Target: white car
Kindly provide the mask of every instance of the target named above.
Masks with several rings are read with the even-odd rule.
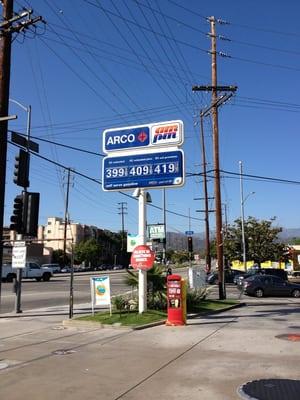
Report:
[[[53,264],[43,264],[42,267],[48,269],[52,270],[53,273],[59,273],[61,270],[60,265],[55,263],[51,263]]]

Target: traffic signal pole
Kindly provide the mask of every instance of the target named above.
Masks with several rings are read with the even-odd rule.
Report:
[[[10,76],[12,32],[8,29],[1,29],[0,47],[0,310],[1,308],[2,280],[3,247],[3,233],[4,213],[5,191],[6,168],[7,148],[7,135],[8,121],[2,118],[8,116],[9,98]],[[13,0],[2,0],[2,20],[5,22],[13,18]]]

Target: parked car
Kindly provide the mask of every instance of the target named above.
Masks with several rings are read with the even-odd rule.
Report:
[[[233,283],[234,281],[235,275],[236,277],[239,273],[240,275],[242,271],[233,269],[225,269],[225,282],[228,283]],[[206,279],[207,283],[212,284],[217,284],[218,282],[218,271],[214,271],[208,275]]]
[[[291,296],[296,298],[300,298],[300,285],[298,284],[291,283],[279,277],[272,275],[267,275],[257,274],[252,276],[245,279],[244,280],[240,288],[242,292],[249,295],[253,295],[257,297],[270,296]]]
[[[61,270],[61,268],[59,264],[52,263],[50,264],[42,264],[42,267],[48,269],[52,270],[53,273],[59,273]]]
[[[113,270],[120,270],[124,269],[123,265],[118,264],[113,266]]]
[[[67,266],[66,266],[62,268],[61,271],[63,273],[67,273],[71,272],[71,268]]]
[[[253,268],[255,269],[250,269],[243,275],[237,276],[235,280],[236,280],[236,284],[240,287],[243,281],[243,280],[248,278],[254,275],[263,275],[265,274],[277,276],[283,279],[284,280],[288,280],[288,276],[286,271],[282,269],[276,268]]]
[[[110,265],[106,264],[101,264],[101,265],[96,267],[95,270],[102,271],[104,271],[110,269]]]

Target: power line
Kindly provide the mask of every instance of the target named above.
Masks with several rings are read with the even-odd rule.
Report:
[[[52,160],[38,153],[35,153],[30,151],[30,153],[37,157],[49,162],[64,169],[70,168],[62,164]],[[102,181],[98,179],[90,177],[87,175],[77,171],[77,170],[72,169],[72,173],[82,177],[97,184],[102,185]],[[191,219],[199,221],[200,219],[194,217],[190,217],[184,214],[168,210],[165,211],[169,213],[171,213],[170,214],[186,218],[191,218]],[[138,201],[139,200],[126,193],[119,191],[117,192],[131,199]],[[156,209],[161,210],[162,210],[162,207],[157,206],[149,202],[149,206]],[[8,140],[8,144],[9,143],[19,148],[21,147],[12,142]]]
[[[67,145],[49,140],[34,136],[31,135],[31,138],[44,142],[52,144],[73,150],[97,156],[103,157],[105,156],[104,154],[91,151],[68,145]],[[9,130],[9,132],[14,133],[16,133],[23,136],[26,136],[26,134]]]

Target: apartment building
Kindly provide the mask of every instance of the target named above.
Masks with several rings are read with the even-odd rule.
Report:
[[[45,246],[54,250],[63,250],[64,246],[64,240],[65,224],[63,218],[54,217],[50,217],[47,219],[47,223],[43,229],[43,238]],[[67,224],[66,229],[66,249],[67,253],[71,253],[71,244],[75,245],[81,241],[85,239],[93,237],[97,238],[97,228],[95,227],[88,226],[77,223],[72,222]]]

